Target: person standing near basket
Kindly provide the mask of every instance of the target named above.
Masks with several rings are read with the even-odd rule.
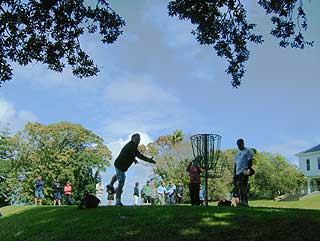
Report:
[[[254,172],[252,168],[253,156],[251,150],[245,147],[244,140],[242,139],[238,139],[237,141],[237,145],[239,150],[235,157],[234,175],[234,181],[238,190],[239,194],[239,200],[240,198],[239,206],[249,206],[248,203],[248,182],[249,176],[253,175]]]

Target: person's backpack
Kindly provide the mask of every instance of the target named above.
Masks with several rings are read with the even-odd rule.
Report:
[[[218,202],[218,206],[231,206],[231,201],[229,200],[223,199]]]
[[[99,205],[100,201],[97,197],[93,195],[88,193],[89,192],[85,192],[85,196],[84,197],[81,201],[79,207],[80,209],[89,208],[95,208]]]

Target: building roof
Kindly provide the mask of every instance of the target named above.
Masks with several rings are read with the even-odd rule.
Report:
[[[308,153],[320,151],[320,144],[318,145],[313,147],[301,153]]]

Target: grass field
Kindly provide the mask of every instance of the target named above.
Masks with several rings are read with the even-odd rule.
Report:
[[[320,197],[316,196],[305,200],[286,202],[262,201],[250,201],[251,208],[237,207],[219,207],[214,205],[207,207],[176,206],[172,207],[152,207],[148,206],[132,207],[101,207],[94,209],[79,210],[75,207],[54,207],[50,206],[36,207],[5,207],[1,209],[6,216],[0,218],[0,241],[13,241],[60,240],[133,240],[137,241],[144,240],[149,241],[166,240],[233,240],[242,241],[247,240],[276,241],[319,240],[320,214]]]

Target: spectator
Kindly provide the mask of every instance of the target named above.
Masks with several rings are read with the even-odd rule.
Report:
[[[73,205],[72,194],[72,187],[70,182],[68,181],[64,187],[64,192],[66,200],[66,204],[69,205]]]
[[[150,185],[151,191],[151,195],[150,200],[151,198],[150,202],[151,200],[151,204],[153,207],[156,203],[158,196],[157,189],[154,184],[153,181]]]
[[[100,205],[102,201],[102,198],[104,187],[101,182],[101,181],[97,183],[95,188],[96,190],[96,196],[100,201]]]
[[[170,181],[168,186],[166,187],[167,203],[169,205],[174,205],[174,199],[176,190],[176,186],[173,183],[173,181]]]
[[[39,200],[39,205],[43,205],[42,204],[44,197],[43,191],[44,181],[42,180],[42,176],[40,175],[38,175],[36,180],[35,183],[35,197],[34,202],[36,206],[38,203],[38,198]]]
[[[176,203],[178,204],[182,204],[183,202],[183,187],[181,182],[178,182],[178,184],[176,188]]]
[[[144,190],[145,186],[144,184],[140,192],[141,196],[140,194],[141,200],[141,205],[144,205],[144,196],[145,198]]]
[[[158,194],[160,205],[164,205],[166,204],[165,201],[165,193],[166,191],[165,182],[161,182],[161,185],[157,188]]]
[[[204,204],[205,196],[205,191],[200,184],[199,197],[200,205],[203,205]]]
[[[56,180],[52,183],[53,195],[53,203],[54,207],[56,205],[61,206],[61,184]]]
[[[134,204],[135,206],[139,205],[139,186],[138,188],[139,184],[137,181],[135,184],[133,196],[134,198]]]
[[[199,195],[200,187],[201,180],[200,175],[202,171],[198,164],[198,158],[196,158],[188,165],[187,170],[187,172],[189,172],[190,181],[189,185],[189,189],[190,195],[191,205],[200,205]]]
[[[111,190],[107,190],[107,195],[108,205],[111,206],[112,205],[114,200],[115,192],[114,192]],[[117,187],[115,190],[116,192]]]
[[[144,204],[149,205],[151,204],[151,198],[152,190],[150,186],[150,182],[148,181],[147,181],[145,186],[143,187],[144,199]]]

